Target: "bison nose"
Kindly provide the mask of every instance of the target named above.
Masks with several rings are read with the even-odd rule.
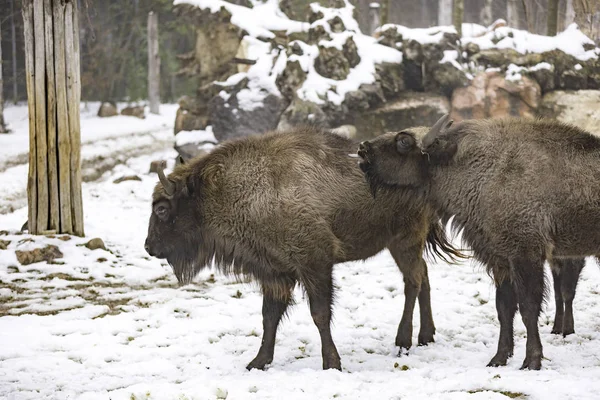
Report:
[[[358,154],[361,158],[365,158],[366,153],[370,147],[370,143],[368,141],[364,141],[359,144]]]
[[[144,248],[146,251],[150,256],[154,256],[154,254],[152,253],[150,245],[149,246],[147,239],[144,246]]]

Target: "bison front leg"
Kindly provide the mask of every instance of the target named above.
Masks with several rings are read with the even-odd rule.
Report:
[[[279,323],[287,308],[292,301],[292,290],[296,281],[292,278],[287,278],[279,281],[263,283],[262,291],[263,293],[263,304],[262,308],[263,322],[263,336],[260,348],[257,355],[246,367],[248,370],[255,369],[264,370],[266,365],[270,364],[273,361],[276,333]]]
[[[407,248],[400,243],[394,243],[388,247],[390,252],[403,275],[405,300],[403,314],[398,329],[395,341],[396,346],[400,347],[400,356],[403,349],[409,349],[412,345],[413,319],[414,310],[417,299],[419,300],[420,317],[421,325],[418,339],[420,345],[424,345],[434,341],[435,326],[433,321],[430,296],[430,288],[427,273],[427,266],[425,262],[422,258],[422,246],[415,245]]]
[[[496,294],[496,306],[498,317],[500,324],[500,333],[497,352],[488,364],[487,367],[496,367],[506,365],[509,358],[512,357],[514,349],[514,343],[513,328],[514,318],[517,308],[517,303],[516,294],[512,284],[507,277],[504,281],[497,285]]]
[[[324,271],[320,271],[316,275],[304,280],[305,287],[309,298],[310,309],[313,320],[318,329],[320,335],[322,347],[323,369],[336,369],[341,370],[341,366],[340,357],[333,341],[330,328],[332,312],[333,287],[332,280],[332,264]]]

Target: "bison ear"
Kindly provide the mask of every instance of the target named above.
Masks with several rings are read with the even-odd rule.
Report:
[[[181,164],[181,165],[185,164],[185,160],[184,159],[180,154],[177,158],[177,164]]]

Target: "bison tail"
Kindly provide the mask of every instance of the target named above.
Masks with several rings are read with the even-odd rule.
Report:
[[[438,220],[431,224],[428,234],[425,251],[427,255],[436,259],[438,258],[448,263],[454,264],[459,262],[461,260],[467,259],[470,257],[462,252],[465,250],[455,248],[450,242],[442,223]]]

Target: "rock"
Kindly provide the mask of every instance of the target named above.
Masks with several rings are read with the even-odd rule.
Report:
[[[374,35],[378,40],[379,43],[383,45],[397,49],[401,49],[400,48],[399,44],[401,44],[403,40],[403,36],[399,33],[394,25],[387,25],[386,29],[378,31]]]
[[[340,50],[333,46],[330,47],[319,45],[319,55],[315,60],[314,65],[315,69],[320,75],[331,79],[340,80],[345,80],[349,73],[350,65],[348,60],[345,56],[344,51]]]
[[[319,23],[310,27],[308,33],[308,44],[317,44],[323,40],[327,41],[331,40],[331,37],[323,25]]]
[[[405,90],[404,75],[402,65],[391,63],[383,63],[379,64],[376,64],[376,80],[382,90],[385,99],[392,99],[398,96],[401,92]]]
[[[353,125],[343,125],[336,128],[332,129],[331,128],[331,132],[355,141],[357,136],[357,130],[355,126]]]
[[[118,178],[113,181],[113,183],[118,184],[125,181],[141,181],[141,179],[139,176],[135,175],[128,175],[130,176],[125,176]]]
[[[426,78],[424,87],[426,91],[441,93],[450,98],[455,89],[465,87],[469,84],[469,80],[463,71],[457,69],[450,63],[436,63],[428,72]]]
[[[157,172],[161,169],[165,169],[167,167],[167,163],[166,160],[154,160],[156,161],[152,161],[150,165],[149,173],[159,173]]]
[[[468,87],[456,89],[452,96],[452,109],[451,116],[456,121],[474,118],[495,118],[512,116],[516,117],[533,118],[539,106],[541,99],[541,89],[538,83],[524,76],[519,81],[510,81],[505,79],[504,75],[497,72],[484,72],[477,75]]]
[[[28,265],[34,263],[45,261],[50,263],[51,262],[58,258],[62,258],[63,254],[57,246],[53,245],[48,245],[43,248],[38,248],[31,250],[23,251],[25,250],[16,250],[15,253],[19,262],[23,265]]]
[[[336,16],[328,21],[329,24],[332,32],[337,33],[343,32],[346,29],[342,19],[337,15]]]
[[[361,59],[358,53],[357,47],[352,37],[348,37],[346,41],[343,46],[343,55],[348,61],[350,68],[353,68],[359,64]]]
[[[97,116],[100,117],[110,117],[118,115],[116,104],[112,102],[102,102],[98,111]]]
[[[295,126],[304,125],[309,125],[324,128],[328,128],[330,127],[327,116],[323,110],[317,104],[296,98],[288,107],[281,116],[277,128],[279,130],[287,130]]]
[[[365,110],[371,108],[376,107],[385,102],[385,97],[382,88],[377,84],[362,84],[357,91],[348,92],[345,96],[344,103],[348,108],[350,110]]]
[[[130,107],[126,107],[122,110],[121,111],[121,115],[129,116],[133,116],[141,119],[145,119],[145,117],[144,106],[128,106]]]
[[[281,93],[290,101],[295,97],[297,89],[300,88],[306,79],[306,72],[302,68],[298,61],[288,61],[282,73],[276,78],[276,84]]]
[[[360,113],[354,116],[354,124],[357,130],[356,141],[371,139],[386,132],[399,130],[410,127],[419,126],[432,126],[440,117],[449,112],[450,106],[448,99],[443,96],[426,93],[408,92],[404,92],[399,95],[397,99],[388,102],[377,108]]]
[[[559,79],[559,87],[564,89],[571,90],[582,90],[587,88],[587,76],[584,71],[580,70],[569,70],[561,72]]]
[[[552,65],[551,69],[541,68],[524,72],[522,73],[530,78],[536,81],[540,86],[542,93],[546,93],[555,90],[556,86],[556,82],[554,68]]]
[[[84,245],[87,248],[91,250],[101,249],[106,251],[107,249],[102,239],[98,238],[93,238]]]
[[[243,79],[237,86],[228,89],[233,90],[225,96],[216,96],[210,101],[209,108],[209,115],[215,137],[219,142],[230,139],[256,134],[264,133],[276,128],[281,115],[290,103],[286,98],[269,93],[270,94],[260,93],[259,95],[264,96],[261,101],[253,100],[251,108],[245,109],[240,106],[238,98],[238,94],[243,92],[244,95],[249,94],[249,89],[246,89],[247,79]],[[256,93],[252,93],[251,96],[256,96]]]
[[[465,50],[468,56],[469,57],[470,57],[480,52],[480,47],[476,43],[470,42],[465,46]]]
[[[11,241],[5,240],[0,240],[0,250],[6,250],[9,245],[10,245]]]
[[[574,125],[600,136],[600,98],[600,90],[582,90],[580,91],[556,91],[548,93],[543,97],[539,110],[539,115],[548,118],[555,119],[562,122]]]
[[[205,129],[208,124],[208,116],[195,114],[189,111],[179,108],[176,113],[174,128],[175,135],[181,131],[187,131],[200,130]]]

